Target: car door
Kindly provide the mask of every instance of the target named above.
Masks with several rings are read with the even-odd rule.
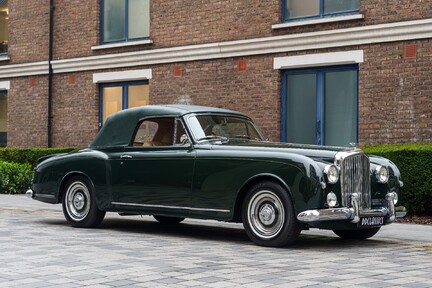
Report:
[[[150,213],[157,213],[186,216],[189,212],[195,153],[188,141],[185,141],[186,133],[183,125],[180,119],[172,117],[150,118],[141,122],[133,141],[131,145],[127,147],[112,160],[112,187],[115,205],[124,209],[146,211]]]

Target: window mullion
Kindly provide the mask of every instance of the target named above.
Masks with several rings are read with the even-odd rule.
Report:
[[[320,17],[323,17],[324,15],[324,0],[320,0]]]
[[[128,108],[128,86],[129,85],[125,84],[123,85],[122,86],[122,108],[123,110]]]
[[[324,76],[324,72],[322,71],[318,71],[317,74],[317,81],[316,85],[317,85],[316,89],[317,93],[317,104],[316,125],[316,144],[319,145],[324,145],[325,143],[324,138],[325,140],[324,121],[325,121],[324,116],[324,97],[325,97],[324,93],[325,89]]]
[[[129,8],[129,0],[125,0],[125,31],[125,38],[127,42],[129,39]]]

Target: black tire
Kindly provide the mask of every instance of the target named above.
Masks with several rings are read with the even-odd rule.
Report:
[[[67,221],[74,227],[89,228],[98,226],[102,221],[106,212],[98,209],[96,202],[94,190],[92,183],[87,178],[79,176],[73,176],[66,184],[64,190],[62,202],[63,213]]]
[[[185,218],[177,217],[173,217],[163,216],[153,215],[154,218],[159,222],[165,224],[177,224],[185,220]]]
[[[373,236],[379,231],[381,227],[376,227],[374,228],[365,229],[357,230],[333,230],[334,233],[340,237],[344,239],[360,240],[364,240],[369,238]]]
[[[274,247],[282,247],[294,243],[298,238],[302,227],[294,212],[293,203],[289,194],[283,187],[276,183],[272,182],[263,182],[255,185],[250,189],[245,198],[242,207],[242,219],[245,230],[249,238],[258,245]]]

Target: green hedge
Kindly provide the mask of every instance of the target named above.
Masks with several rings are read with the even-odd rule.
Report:
[[[33,169],[36,165],[38,158],[49,155],[59,153],[65,153],[74,150],[73,148],[30,148],[26,149],[12,148],[0,148],[0,193],[5,194],[12,194],[25,193],[30,188],[33,175]]]
[[[13,163],[4,162],[0,161],[0,193],[5,194],[15,194],[24,193],[30,188],[33,175],[33,170],[31,165],[27,163],[23,164]]]
[[[432,143],[428,144],[403,144],[385,145],[362,147],[362,148],[366,153],[381,156],[389,159],[395,163],[401,171],[402,179],[404,183],[402,198],[402,203],[411,213],[420,214],[427,214],[432,215]]]
[[[44,156],[59,153],[66,153],[74,150],[74,148],[0,148],[0,161],[15,163],[19,163],[21,164],[28,163],[34,167],[35,167],[38,159]]]

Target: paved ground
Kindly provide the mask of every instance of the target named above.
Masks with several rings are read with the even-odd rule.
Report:
[[[405,224],[394,224],[384,227],[373,239],[366,241],[343,241],[328,231],[311,230],[303,232],[296,246],[280,249],[259,247],[249,241],[241,226],[210,221],[188,220],[176,226],[165,226],[156,222],[150,217],[121,217],[115,214],[108,214],[100,229],[78,229],[70,227],[63,218],[60,205],[45,204],[20,196],[0,195],[0,287],[203,287],[405,287],[432,287],[432,226]]]

